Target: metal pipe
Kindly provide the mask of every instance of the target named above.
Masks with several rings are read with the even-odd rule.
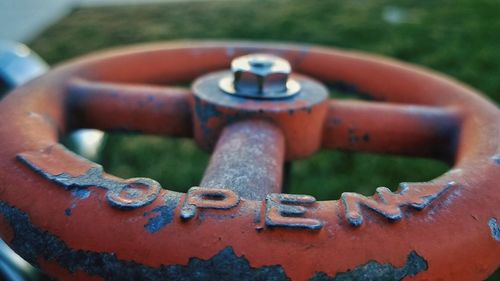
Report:
[[[68,114],[71,129],[88,128],[100,129],[104,131],[133,132],[139,132],[151,134],[160,134],[172,136],[187,137],[192,135],[191,115],[189,102],[190,91],[182,88],[150,85],[138,85],[78,80],[72,80],[69,86],[69,96],[67,102],[69,107]]]
[[[243,198],[255,200],[263,200],[268,193],[280,193],[283,176],[284,155],[285,145],[283,134],[280,129],[264,121],[254,120],[250,121],[244,121],[230,125],[224,129],[218,141],[202,180],[200,186],[204,187],[223,188],[232,190],[239,194]]]
[[[330,104],[328,113],[323,132],[323,148],[336,149],[407,155],[412,156],[429,157],[452,162],[455,153],[459,130],[460,118],[453,109],[442,107],[388,103],[381,103],[347,100],[332,100]]]

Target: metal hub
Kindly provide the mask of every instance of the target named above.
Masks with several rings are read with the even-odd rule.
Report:
[[[192,91],[194,98],[193,124],[195,128],[194,136],[198,144],[205,149],[213,150],[223,129],[228,125],[251,119],[265,120],[280,128],[285,137],[295,141],[287,143],[286,150],[287,160],[305,158],[320,149],[323,126],[328,106],[328,89],[321,83],[307,76],[295,73],[290,80],[291,67],[287,60],[274,55],[259,53],[237,57],[232,60],[230,70],[212,72],[198,78],[193,82]],[[255,180],[248,183],[248,189],[252,189],[255,184]]]
[[[301,86],[299,82],[293,79],[289,78],[291,71],[291,67],[288,61],[280,57],[274,55],[257,53],[243,56],[234,59],[231,63],[231,69],[232,73],[220,79],[219,86],[225,93],[244,97],[262,99],[277,99],[290,97],[297,94],[301,90]]]

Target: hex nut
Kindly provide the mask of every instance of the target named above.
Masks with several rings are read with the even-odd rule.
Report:
[[[285,92],[286,90],[288,77],[291,71],[291,66],[287,61],[277,56],[266,54],[253,54],[249,55],[243,56],[232,61],[231,65],[231,69],[234,75],[234,86],[237,92],[243,92],[248,94],[261,95],[268,92]]]
[[[278,56],[269,54],[257,53],[243,56],[234,59],[231,63],[231,69],[233,76],[231,79],[227,78],[221,80],[219,85],[222,90],[228,93],[242,96],[260,98],[278,98],[290,96],[296,93],[300,90],[300,86],[296,81],[289,79],[291,72],[291,67],[288,61]]]

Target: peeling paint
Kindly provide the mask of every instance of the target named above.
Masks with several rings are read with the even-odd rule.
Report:
[[[209,164],[201,181],[200,186],[221,188],[234,190],[237,194],[243,198],[254,200],[261,200],[265,198],[266,194],[279,191],[281,185],[284,156],[284,139],[283,135],[278,127],[265,122],[253,121],[242,121],[242,122],[228,126],[223,130],[212,155]]]
[[[91,195],[91,191],[90,190],[82,189],[76,189],[72,191],[72,194],[74,197],[69,208],[65,209],[64,213],[68,217],[72,215],[72,210],[77,207],[77,205],[79,201],[87,199]]]
[[[399,268],[388,263],[382,264],[375,261],[370,261],[367,263],[346,272],[338,273],[333,277],[329,277],[324,273],[318,273],[309,281],[399,281],[406,277],[414,276],[421,272],[426,271],[428,267],[427,261],[422,257],[418,255],[414,250],[408,255],[405,266]]]
[[[494,155],[491,159],[497,164],[500,164],[500,154],[498,154]]]
[[[91,191],[83,189],[77,189],[72,192],[72,193],[76,198],[81,199],[81,200],[86,199],[90,196],[91,192]]]
[[[301,84],[302,90],[296,95],[287,99],[260,101],[254,99],[238,97],[224,93],[218,86],[219,81],[231,73],[230,71],[220,71],[198,78],[193,84],[192,90],[194,95],[194,116],[195,130],[194,135],[199,144],[206,149],[212,149],[217,141],[219,135],[224,127],[230,124],[248,119],[260,119],[268,122],[281,124],[286,119],[289,124],[296,122],[303,124],[308,120],[318,120],[304,128],[296,128],[292,125],[288,126],[279,125],[285,135],[292,135],[297,138],[286,150],[300,155],[289,155],[293,158],[303,157],[317,150],[317,143],[309,140],[311,136],[320,138],[322,127],[322,121],[326,112],[326,100],[328,96],[328,91],[323,85],[311,79],[299,76],[295,77]],[[297,134],[297,130],[301,130],[302,134]]]
[[[429,205],[437,198],[447,190],[452,187],[456,186],[456,182],[449,182],[443,186],[427,186],[424,184],[412,184],[411,188],[409,183],[401,183],[399,193],[394,193],[385,187],[378,187],[376,190],[376,197],[366,197],[357,193],[345,192],[341,195],[341,200],[344,206],[346,218],[351,225],[358,226],[363,223],[363,216],[361,207],[365,207],[374,211],[391,220],[400,220],[404,216],[400,207],[409,206],[419,210],[423,209]]]
[[[218,111],[216,107],[215,106],[208,103],[203,102],[200,98],[196,97],[195,98],[195,113],[199,122],[202,131],[205,138],[209,139],[212,133],[213,128],[212,130],[209,126],[208,123],[211,118],[218,117],[222,115],[222,112]]]
[[[156,216],[149,218],[148,222],[144,226],[147,231],[151,233],[155,233],[159,231],[165,227],[173,221],[174,217],[174,213],[176,208],[179,203],[181,194],[174,193],[176,194],[167,194],[164,198],[166,204],[159,206],[155,208],[151,211],[144,213],[144,216],[149,216],[152,214],[156,214]]]
[[[496,218],[491,218],[488,222],[488,224],[490,228],[492,237],[497,241],[500,242],[500,228],[497,222]]]
[[[60,238],[31,224],[30,220],[27,214],[18,209],[0,201],[0,213],[9,221],[14,233],[14,237],[11,242],[11,247],[26,260],[36,266],[40,258],[57,263],[71,272],[83,271],[92,276],[99,276],[108,280],[212,280],[216,281],[233,280],[290,280],[281,265],[274,265],[255,268],[250,266],[249,261],[243,256],[237,256],[231,246],[226,247],[207,260],[191,257],[186,265],[163,265],[156,267],[145,266],[135,261],[117,259],[117,255],[113,253],[86,251],[69,248]],[[390,264],[381,264],[375,261],[371,261],[347,272],[336,274],[333,278],[322,272],[316,273],[309,281],[321,281],[374,280],[400,280],[406,277],[415,275],[428,269],[427,261],[413,250],[408,256],[406,263],[403,267],[398,268]]]
[[[68,150],[63,146],[59,144],[48,146],[48,147],[41,151],[34,151],[24,152],[17,155],[17,159],[24,164],[47,179],[58,184],[68,190],[71,190],[73,195],[77,198],[84,199],[90,195],[90,191],[85,189],[89,187],[97,187],[107,189],[106,197],[109,203],[113,206],[120,208],[136,208],[144,206],[154,201],[160,193],[161,187],[159,183],[149,178],[135,178],[126,180],[122,180],[106,176],[101,165],[96,164],[78,156]],[[79,162],[84,167],[89,167],[85,173],[75,176],[71,175],[69,171],[64,170],[60,173],[50,173],[54,165],[61,165],[65,161],[72,161]]]
[[[30,220],[27,214],[18,209],[0,201],[0,211],[10,223],[14,232],[14,237],[10,245],[14,250],[30,263],[37,266],[39,258],[55,262],[71,272],[83,271],[92,276],[99,276],[107,280],[114,281],[142,280],[146,281],[159,280],[211,280],[215,281],[234,280],[263,280],[280,281],[289,280],[281,266],[276,265],[253,268],[244,256],[237,256],[231,246],[226,247],[209,259],[205,260],[194,257],[190,258],[187,265],[162,265],[158,267],[152,267],[141,264],[135,261],[121,260],[113,253],[87,251],[72,249],[60,238],[31,224]]]

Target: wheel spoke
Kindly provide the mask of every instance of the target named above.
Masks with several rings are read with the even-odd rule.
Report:
[[[164,134],[172,136],[186,137],[192,135],[192,126],[189,99],[189,90],[177,87],[144,85],[138,85],[89,81],[79,79],[70,81],[68,92],[68,118],[71,129],[84,128],[93,128],[108,131],[137,131],[150,134]]]
[[[456,141],[458,137],[459,125],[459,116],[453,109],[438,107],[366,102],[362,101],[334,100],[330,104],[323,137],[323,148],[340,149],[382,153],[399,154],[413,156],[431,157],[450,161],[455,152]]]
[[[201,187],[222,188],[231,189],[244,198],[256,200],[263,200],[268,193],[277,193],[281,192],[282,179],[284,160],[284,150],[285,146],[283,134],[277,127],[266,122],[254,120],[255,121],[245,121],[233,124],[224,129],[219,139],[203,178],[200,185]]]

